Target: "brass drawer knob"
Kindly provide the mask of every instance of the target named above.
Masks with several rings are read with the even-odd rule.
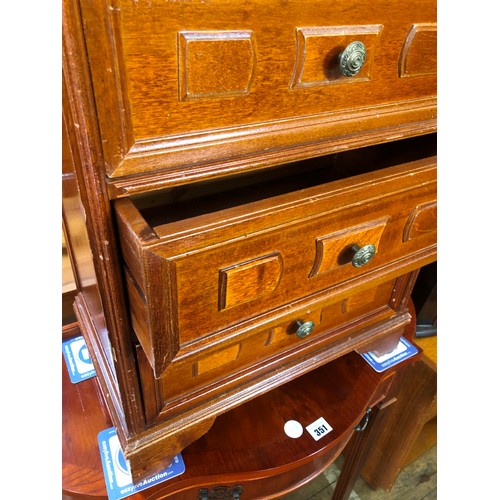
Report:
[[[296,334],[298,337],[303,338],[307,336],[313,331],[315,327],[315,323],[312,321],[303,322],[301,321],[297,321],[298,327]]]
[[[361,69],[366,59],[366,49],[364,44],[359,41],[355,41],[350,43],[339,56],[340,70],[343,75],[347,77],[355,76]]]
[[[369,244],[362,247],[355,245],[351,248],[354,252],[354,256],[352,258],[352,265],[355,267],[360,267],[366,264],[372,259],[376,252],[375,245]]]

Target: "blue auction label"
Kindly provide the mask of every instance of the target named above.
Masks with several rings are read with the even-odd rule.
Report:
[[[370,352],[362,354],[361,355],[372,367],[376,372],[382,372],[408,358],[418,353],[418,349],[403,337],[401,337],[397,347],[392,351],[382,356],[378,357],[374,353]]]
[[[99,447],[108,496],[109,500],[119,500],[128,496],[157,484],[173,478],[185,472],[185,466],[181,454],[178,454],[167,468],[162,471],[135,484],[133,483],[128,462],[125,458],[123,453],[117,435],[115,426],[102,431],[98,435]]]
[[[63,342],[62,347],[64,357],[71,381],[74,384],[82,381],[96,375],[96,373],[85,342],[83,336],[80,336]]]

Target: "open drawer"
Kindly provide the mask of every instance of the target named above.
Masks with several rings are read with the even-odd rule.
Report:
[[[115,206],[126,272],[133,328],[157,379],[170,364],[217,350],[269,327],[297,312],[296,321],[307,322],[304,313],[327,300],[331,303],[349,296],[351,289],[359,293],[418,268],[436,259],[436,157],[429,157],[301,189],[300,179],[327,178],[334,169],[328,167],[296,176],[291,188],[278,179],[250,189],[208,195],[186,201],[180,213],[184,214],[182,220],[176,220],[176,204],[171,202],[163,204],[155,200],[117,199]],[[285,194],[270,196],[274,187],[288,190]],[[260,200],[243,203],[244,199],[257,194]],[[184,216],[190,206],[192,217]]]

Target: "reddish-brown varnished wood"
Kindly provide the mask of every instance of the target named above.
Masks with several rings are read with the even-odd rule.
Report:
[[[315,296],[318,303],[327,295],[338,299],[344,285],[359,291],[370,287],[380,276],[411,271],[435,258],[436,219],[428,223],[428,230],[404,242],[403,233],[416,207],[436,200],[436,158],[429,158],[283,195],[179,221],[149,226],[129,199],[115,202],[126,263],[131,272],[131,279],[127,282],[130,293],[134,327],[155,373],[158,378],[172,361],[199,351],[201,342],[207,348],[214,336],[220,349],[225,330],[239,324],[247,336],[249,320],[259,316],[261,329],[284,310],[299,309],[303,303]],[[371,262],[359,269],[351,265],[353,245],[361,246],[374,244],[378,251]],[[170,217],[169,206],[154,207],[156,219],[163,212]],[[245,300],[234,301],[233,296],[245,295]],[[301,320],[302,311],[298,311],[297,320]],[[251,279],[251,272],[260,280]]]
[[[244,498],[274,498],[294,489],[321,472],[343,449],[367,409],[383,401],[388,393],[396,370],[390,370],[381,374],[375,372],[358,354],[352,352],[343,357],[229,412],[219,418],[208,433],[181,452],[187,471],[176,478],[133,495],[134,499],[171,498],[177,500],[195,498],[200,488],[221,485],[242,485],[245,492]],[[63,492],[67,498],[105,498],[106,493],[101,461],[98,448],[97,435],[100,431],[111,427],[112,423],[95,379],[91,379],[71,385],[64,361],[62,377],[63,383]],[[289,438],[282,429],[287,420],[295,420],[305,426],[322,417],[333,427],[333,431],[317,442],[306,432],[298,439]],[[357,450],[353,449],[352,463],[360,463]],[[344,475],[348,474],[348,486],[354,475],[348,466]],[[78,328],[72,328],[73,335],[79,334]],[[397,370],[409,363],[404,362]]]
[[[267,372],[272,378],[278,358],[284,369],[284,361],[295,374],[301,359],[313,356],[313,352],[322,352],[326,357],[326,350],[332,348],[331,356],[345,344],[349,344],[348,337],[361,348],[363,342],[360,334],[369,330],[374,337],[380,337],[375,334],[375,328],[386,323],[388,318],[394,318],[394,335],[401,335],[400,321],[406,321],[405,317],[397,317],[388,303],[396,280],[391,280],[364,292],[351,292],[348,298],[334,300],[316,309],[304,309],[292,312],[274,322],[270,322],[265,328],[254,332],[246,331],[244,337],[227,340],[171,365],[159,380],[153,379],[152,369],[139,346],[138,348],[141,377],[142,381],[149,381],[161,405],[148,415],[150,420],[163,419],[170,414],[169,409],[191,406],[197,399],[201,401],[226,391],[245,373],[249,384],[253,377],[261,372]],[[305,338],[298,337],[296,333],[298,328],[297,318],[307,321],[313,321],[315,325],[314,330]],[[171,380],[176,380],[176,385],[172,385]],[[302,367],[307,370],[307,362]],[[389,333],[385,330],[384,337]]]
[[[424,356],[421,360],[410,366],[403,372],[397,374],[394,393],[400,403],[392,408],[388,408],[386,413],[381,417],[381,430],[377,438],[372,445],[370,453],[362,470],[363,479],[373,488],[390,491],[405,463],[412,446],[415,442],[425,423],[437,415],[437,387],[436,366],[432,361]]]
[[[128,327],[128,317],[121,285],[121,268],[105,185],[105,176],[102,167],[102,151],[99,144],[99,134],[94,105],[93,91],[88,68],[86,48],[79,5],[75,0],[64,0],[62,14],[63,33],[62,48],[63,115],[70,148],[74,173],[71,177],[70,191],[63,190],[63,212],[68,216],[66,200],[70,200],[72,213],[76,216],[67,218],[68,231],[77,233],[81,230],[85,236],[79,236],[81,255],[75,259],[86,264],[77,264],[75,272],[79,277],[79,304],[85,308],[92,319],[93,338],[87,337],[88,327],[81,330],[89,345],[95,343],[99,347],[91,352],[100,352],[100,363],[104,376],[99,379],[103,390],[122,438],[126,435],[133,434],[142,429],[144,421],[140,392]]]
[[[436,26],[436,6],[434,0],[418,2],[392,0],[383,2],[363,0],[353,8],[347,0],[337,2],[288,0],[285,8],[281,2],[263,0],[201,3],[197,2],[112,2],[108,0],[81,0],[102,141],[106,170],[112,179],[142,174],[142,187],[156,189],[159,183],[176,183],[220,175],[228,169],[242,171],[271,163],[300,158],[309,144],[323,148],[322,154],[333,151],[349,142],[377,143],[392,135],[406,136],[435,130],[436,104],[435,46],[422,29],[413,43],[410,35],[415,26]],[[367,61],[358,75],[350,78],[338,74],[338,55],[351,41],[362,40],[367,47]],[[154,182],[143,174],[164,171]],[[424,68],[414,63],[425,57],[429,61]],[[112,183],[114,193],[128,188]],[[265,150],[270,154],[266,159],[259,154]]]
[[[310,2],[279,1],[150,2],[63,0],[63,113],[72,165],[63,205],[79,289],[74,309],[93,359],[102,394],[136,478],[160,470],[171,457],[203,436],[221,416],[356,349],[389,350],[411,319],[407,302],[417,269],[436,258],[434,150],[430,133],[436,131],[435,1],[363,1],[353,10],[347,0]],[[335,63],[341,45],[360,36],[368,48],[367,66],[353,79],[340,77]],[[359,272],[350,267],[342,250],[352,237],[375,240],[379,250],[373,262]],[[301,343],[291,343],[291,323],[308,318],[318,321],[318,330]],[[170,202],[160,211],[152,200],[165,198]],[[296,173],[313,182],[307,186],[297,182]]]
[[[343,464],[332,498],[332,500],[347,500],[353,488],[370,445],[374,438],[374,427],[378,425],[379,412],[381,411],[378,404],[368,410],[363,419],[359,424],[349,443],[349,452],[347,455],[347,459]]]
[[[331,500],[347,500],[362,469],[367,461],[373,462],[373,443],[377,441],[382,433],[384,417],[395,407],[398,412],[405,406],[404,402],[398,400],[399,389],[396,381],[408,370],[422,359],[422,352],[409,363],[404,363],[394,369],[391,387],[387,390],[385,400],[371,408],[371,413],[365,416],[364,420],[358,424],[355,432],[343,452],[346,459],[343,465]],[[411,323],[404,329],[404,336],[410,341],[414,334],[416,325],[416,319],[414,306],[410,299],[409,306],[412,318]],[[405,278],[406,283],[413,282],[418,271]],[[380,455],[377,459],[381,459]]]

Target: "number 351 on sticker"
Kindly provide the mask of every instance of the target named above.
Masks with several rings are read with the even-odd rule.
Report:
[[[333,430],[332,428],[326,421],[323,417],[321,417],[306,427],[306,429],[311,435],[315,441],[317,441],[327,434]]]

